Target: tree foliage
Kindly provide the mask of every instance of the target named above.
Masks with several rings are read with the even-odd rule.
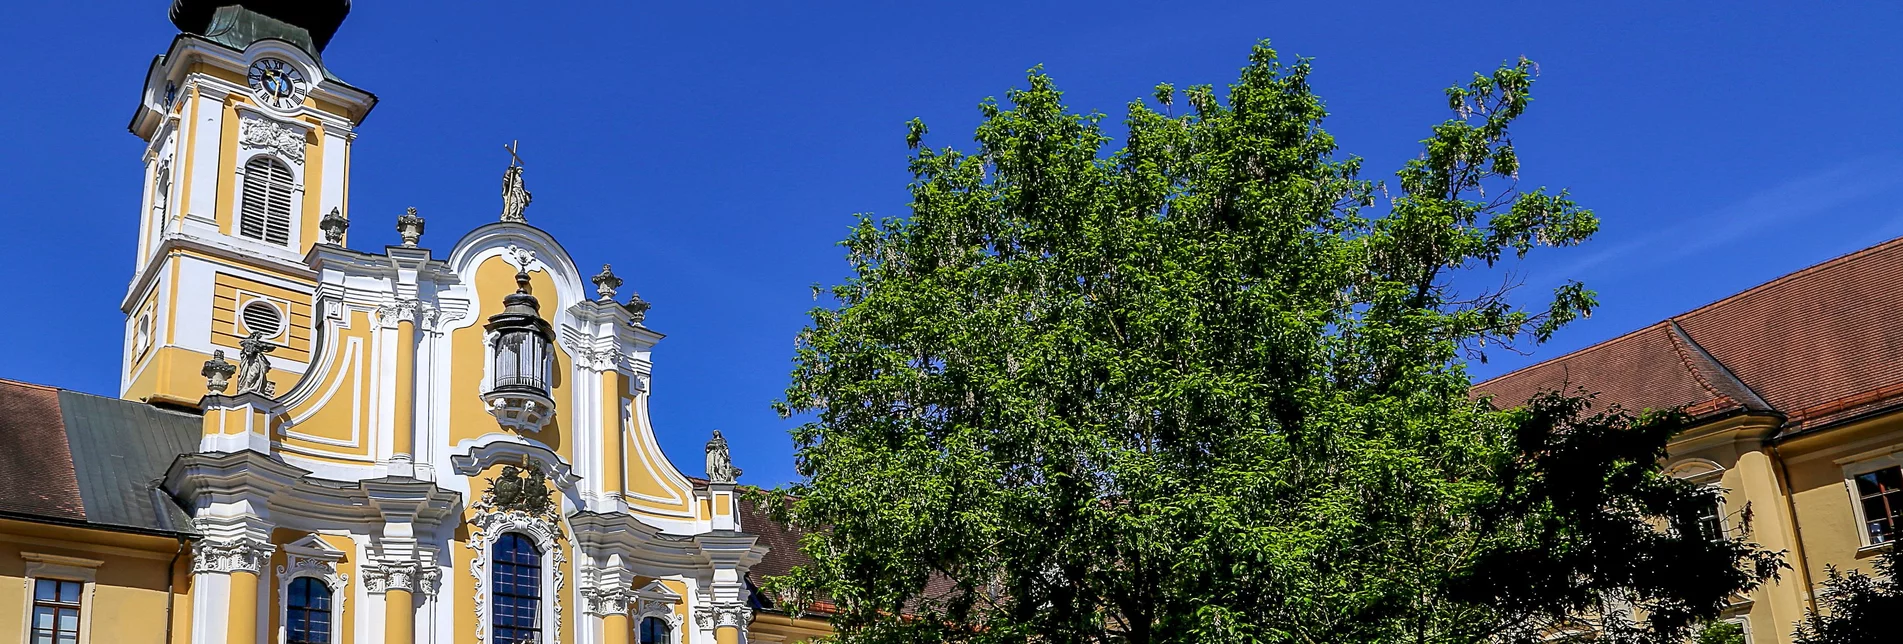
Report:
[[[925,126],[914,120],[910,217],[860,220],[843,243],[853,272],[801,334],[783,414],[810,416],[794,433],[802,483],[760,499],[781,519],[801,528],[812,563],[773,583],[793,604],[828,599],[841,642],[1414,642],[1531,641],[1573,626],[1581,615],[1614,615],[1596,628],[1625,637],[1683,638],[1722,608],[1726,597],[1774,572],[1776,558],[1738,540],[1709,541],[1687,527],[1713,493],[1660,475],[1664,442],[1685,420],[1671,413],[1638,417],[1580,396],[1547,395],[1505,412],[1471,397],[1463,361],[1492,348],[1541,341],[1594,306],[1592,293],[1568,282],[1537,307],[1516,306],[1507,289],[1456,289],[1537,248],[1580,244],[1598,221],[1564,192],[1518,189],[1519,163],[1508,128],[1528,107],[1534,67],[1523,59],[1447,91],[1452,117],[1436,126],[1390,187],[1360,178],[1362,160],[1338,154],[1305,60],[1285,62],[1263,43],[1223,99],[1212,86],[1157,87],[1153,100],[1130,103],[1120,149],[1098,115],[1073,113],[1041,69],[1003,102],[984,101],[973,152],[924,146]]]
[[[1903,551],[1891,546],[1876,562],[1877,574],[1873,576],[1853,570],[1846,573],[1831,566],[1821,592],[1825,612],[1809,611],[1794,633],[1795,644],[1872,644],[1897,641],[1895,618],[1903,612]]]

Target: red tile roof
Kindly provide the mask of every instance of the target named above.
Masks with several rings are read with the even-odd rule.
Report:
[[[1775,411],[1787,417],[1791,430],[1805,429],[1903,402],[1903,302],[1903,242],[1902,238],[1818,264],[1620,337],[1475,385],[1476,392],[1492,394],[1502,406],[1522,401],[1541,390],[1577,386],[1602,393],[1599,399],[1635,409],[1687,406],[1689,413],[1708,417],[1739,410]]]
[[[4,437],[5,449],[0,449],[0,488],[8,491],[0,495],[0,511],[69,520],[84,521],[86,516],[60,410],[57,388],[0,379],[0,437]]]

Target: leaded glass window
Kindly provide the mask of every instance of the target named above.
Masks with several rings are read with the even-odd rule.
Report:
[[[531,540],[521,534],[509,533],[501,536],[492,548],[492,562],[491,623],[493,644],[539,644],[540,623],[541,552]]]
[[[330,644],[332,625],[332,590],[320,580],[308,577],[299,577],[290,583],[286,600],[286,644]]]
[[[668,623],[659,617],[646,617],[641,621],[639,644],[671,644],[672,640]]]

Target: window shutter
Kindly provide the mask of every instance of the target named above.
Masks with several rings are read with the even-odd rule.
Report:
[[[293,208],[294,186],[292,173],[287,165],[271,157],[259,156],[247,162],[242,191],[239,231],[241,236],[280,245],[289,244]]]

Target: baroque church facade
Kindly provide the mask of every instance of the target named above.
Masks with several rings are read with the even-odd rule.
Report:
[[[825,632],[824,621],[777,613],[754,586],[766,568],[789,565],[761,536],[764,529],[788,552],[792,543],[740,496],[724,438],[708,443],[705,478],[689,478],[661,452],[648,410],[653,355],[663,335],[643,324],[647,307],[607,266],[585,272],[549,232],[534,227],[521,164],[507,166],[497,220],[435,248],[423,242],[426,221],[413,210],[395,219],[403,244],[377,249],[350,246],[351,228],[391,223],[353,218],[348,200],[351,143],[377,98],[326,69],[320,55],[349,12],[349,1],[174,0],[170,16],[181,32],[151,66],[130,130],[147,144],[137,270],[122,306],[127,316],[121,393],[116,400],[14,382],[0,382],[0,413],[10,443],[0,456],[0,483],[25,483],[47,491],[0,502],[0,573],[1,603],[18,600],[23,620],[0,615],[0,637],[40,644],[449,644],[724,644],[801,641]]]

